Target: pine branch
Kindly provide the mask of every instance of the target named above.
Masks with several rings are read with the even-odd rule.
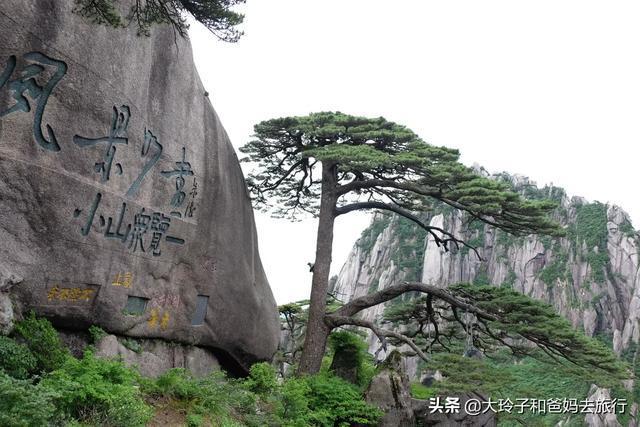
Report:
[[[410,338],[397,332],[379,328],[372,322],[361,319],[354,318],[346,316],[341,316],[333,314],[325,315],[325,323],[332,328],[348,325],[361,327],[369,329],[377,336],[384,345],[386,337],[392,337],[406,344],[415,352],[417,356],[427,362],[430,360]]]
[[[392,299],[405,293],[414,291],[433,295],[433,297],[440,299],[451,305],[472,313],[481,318],[494,321],[498,320],[498,318],[457,297],[447,290],[431,285],[415,282],[406,282],[398,285],[391,286],[379,291],[352,300],[331,314],[342,316],[352,316],[367,308],[383,303]]]
[[[458,250],[460,244],[474,251],[479,260],[483,260],[476,248],[462,240],[457,238],[452,234],[446,231],[441,228],[425,224],[417,216],[406,210],[394,205],[373,201],[367,202],[359,202],[336,208],[336,217],[356,210],[377,209],[391,211],[413,222],[428,232],[433,237],[435,242],[438,247],[442,246],[448,253],[448,243],[453,242]],[[448,237],[442,239],[436,232]]]

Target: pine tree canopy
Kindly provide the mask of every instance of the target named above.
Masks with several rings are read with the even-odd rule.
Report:
[[[557,314],[550,305],[509,289],[482,285],[459,284],[448,287],[449,294],[473,306],[478,312],[469,319],[464,311],[433,296],[420,297],[405,303],[392,305],[384,311],[384,320],[400,328],[420,346],[424,352],[433,351],[438,352],[453,351],[461,354],[460,345],[469,336],[474,347],[488,355],[501,349],[508,348],[517,356],[532,356],[557,361],[567,361],[577,368],[589,370],[596,368],[602,373],[618,379],[629,378],[629,367],[602,343],[575,330],[568,320]]]
[[[186,20],[186,14],[190,14],[196,20],[201,23],[219,39],[228,42],[236,42],[244,34],[235,27],[243,22],[244,16],[231,10],[231,8],[239,4],[244,4],[247,0],[136,0],[124,18],[120,12],[118,6],[119,0],[75,0],[76,4],[74,11],[97,24],[118,27],[126,26],[133,22],[137,26],[139,35],[149,35],[150,29],[153,25],[164,24],[170,24],[182,36],[186,36],[188,27]]]
[[[428,144],[407,127],[379,118],[358,117],[335,112],[322,112],[300,117],[278,118],[261,122],[255,126],[255,139],[242,147],[240,151],[249,155],[241,161],[254,163],[247,182],[256,207],[269,211],[275,215],[295,218],[303,211],[318,216],[322,185],[321,167],[336,167],[335,187],[331,189],[337,197],[335,216],[355,210],[368,209],[389,210],[420,223],[413,213],[428,210],[430,201],[438,200],[460,210],[468,212],[472,217],[518,235],[537,233],[563,235],[563,230],[546,215],[556,206],[553,202],[545,200],[525,200],[504,182],[487,178],[459,162],[458,150]],[[448,241],[461,242],[439,235],[445,247]]]
[[[453,245],[469,247],[479,254],[473,246],[449,232],[425,221],[422,212],[429,210],[432,203],[438,201],[468,214],[473,221],[478,220],[517,235],[539,233],[558,236],[565,234],[563,229],[548,216],[556,203],[546,200],[526,200],[503,181],[486,178],[460,162],[458,150],[429,145],[408,128],[381,118],[370,118],[347,115],[339,112],[322,112],[299,117],[287,117],[263,121],[255,126],[255,138],[239,150],[248,156],[241,161],[251,163],[247,183],[255,206],[278,216],[293,218],[306,213],[318,217],[318,229],[308,318],[304,343],[297,374],[312,374],[319,371],[331,329],[347,325],[369,328],[383,341],[385,336],[400,339],[425,360],[424,354],[410,338],[396,332],[382,330],[374,324],[356,316],[362,310],[384,302],[407,292],[420,292],[439,297],[458,307],[472,307],[467,303],[430,285],[418,283],[403,283],[353,300],[342,307],[328,312],[327,297],[333,238],[334,221],[339,216],[353,211],[373,209],[393,212],[413,222],[428,232],[436,244],[447,250]]]

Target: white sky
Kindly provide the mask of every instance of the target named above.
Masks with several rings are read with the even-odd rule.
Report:
[[[248,141],[254,124],[266,119],[322,111],[340,111],[353,115],[381,116],[407,126],[431,143],[460,149],[464,164],[479,163],[492,172],[506,171],[527,175],[541,184],[552,183],[564,187],[569,194],[617,204],[629,212],[636,226],[640,224],[640,203],[636,190],[640,155],[640,1],[567,1],[471,0],[467,1],[385,0],[247,0],[244,36],[238,44],[220,43],[201,26],[193,24],[191,34],[196,64],[213,103],[236,149]],[[279,304],[308,297],[311,277],[306,264],[314,259],[316,221],[293,223],[256,214],[262,261]],[[366,213],[338,218],[332,271],[338,272],[357,237],[369,222]]]

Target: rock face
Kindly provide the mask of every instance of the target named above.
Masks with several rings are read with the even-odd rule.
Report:
[[[150,37],[137,37],[135,28],[114,29],[95,25],[72,12],[74,0],[3,0],[0,4],[0,193],[0,275],[24,279],[12,289],[19,311],[34,310],[64,328],[83,329],[94,323],[110,332],[131,337],[154,338],[202,346],[224,353],[242,371],[254,361],[270,359],[278,346],[279,326],[276,305],[260,262],[253,213],[236,155],[196,73],[189,43],[166,26],[153,29]],[[130,1],[117,2],[126,12]]]
[[[216,358],[210,351],[194,346],[185,346],[177,344],[167,343],[161,340],[142,340],[141,344],[135,341],[136,345],[133,349],[126,347],[127,341],[119,340],[115,335],[107,335],[96,344],[96,356],[109,358],[120,357],[127,364],[136,366],[141,374],[148,377],[156,377],[171,368],[185,368],[197,376],[204,376],[220,367]]]
[[[381,370],[373,377],[365,394],[366,401],[381,409],[385,414],[382,419],[378,422],[378,426],[383,427],[410,427],[416,425],[409,388],[409,380],[405,371],[403,358],[398,351],[390,353]]]
[[[0,334],[5,335],[11,332],[13,328],[15,316],[13,308],[13,302],[10,293],[11,289],[16,285],[22,282],[23,279],[10,274],[4,274],[0,273]]]
[[[442,205],[435,205],[426,219],[432,225],[444,228],[474,245],[485,261],[480,261],[473,252],[464,248],[445,252],[413,224],[395,217],[378,215],[353,248],[331,291],[344,301],[408,280],[416,280],[440,286],[461,282],[470,282],[510,287],[527,295],[550,303],[576,327],[581,328],[589,335],[601,333],[612,337],[615,351],[621,352],[640,340],[640,266],[639,257],[640,241],[626,213],[616,206],[588,202],[580,198],[568,198],[562,189],[554,187],[537,188],[525,178],[503,174],[495,179],[505,179],[530,198],[551,198],[560,204],[553,216],[566,227],[567,237],[559,239],[536,236],[518,238],[484,225],[468,222],[468,218]],[[380,304],[362,314],[368,320],[378,319],[385,307]],[[379,347],[376,339],[371,337],[371,349]]]
[[[618,421],[615,413],[611,412],[598,413],[595,410],[594,413],[589,413],[585,416],[584,425],[591,427],[621,427],[621,425]],[[610,390],[592,385],[589,393],[588,400],[594,402],[594,407],[599,401],[604,402],[611,402]]]

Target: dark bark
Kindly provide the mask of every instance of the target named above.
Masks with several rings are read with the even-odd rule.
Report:
[[[411,339],[405,335],[393,331],[380,328],[372,322],[361,319],[351,317],[334,315],[326,315],[326,321],[331,327],[331,329],[346,325],[353,326],[357,326],[369,329],[376,335],[384,346],[386,346],[386,342],[385,337],[391,337],[403,342],[413,349],[418,356],[425,361],[429,360],[427,357]]]
[[[448,290],[431,285],[415,282],[406,282],[399,285],[391,286],[380,291],[357,298],[346,304],[330,315],[339,316],[352,316],[367,308],[383,303],[407,292],[418,291],[430,295],[448,303],[452,306],[457,307],[475,315],[480,318],[493,321],[498,320],[496,316],[486,312],[450,293]]]
[[[423,222],[420,218],[409,211],[398,206],[397,205],[374,201],[362,202],[350,204],[336,209],[336,216],[342,215],[353,211],[360,210],[375,209],[391,211],[415,223],[429,233],[433,238],[436,245],[444,247],[445,251],[449,252],[449,243],[453,242],[458,250],[461,244],[473,251],[480,261],[482,258],[476,248],[441,228],[429,225]]]
[[[337,198],[336,190],[337,178],[337,169],[335,164],[323,164],[321,201],[316,248],[316,256],[313,273],[308,320],[303,348],[297,374],[313,374],[319,372],[327,341],[331,328],[325,323],[326,303],[331,262],[334,223],[336,215],[335,210]]]

